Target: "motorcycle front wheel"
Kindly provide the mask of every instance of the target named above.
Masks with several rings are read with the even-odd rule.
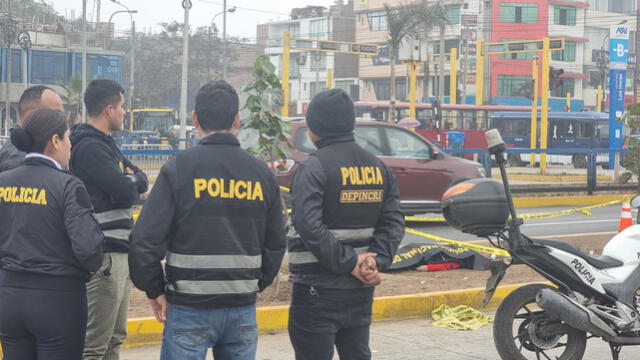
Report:
[[[537,306],[536,297],[538,291],[549,286],[541,284],[530,284],[517,289],[505,298],[497,310],[493,331],[496,348],[502,360],[546,360],[578,360],[583,358],[586,345],[586,333],[571,327],[551,317],[543,310]]]

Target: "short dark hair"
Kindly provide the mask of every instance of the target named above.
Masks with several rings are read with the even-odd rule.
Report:
[[[24,116],[29,112],[39,107],[44,91],[48,90],[55,91],[47,86],[41,85],[37,85],[27,88],[22,94],[19,100],[19,112],[20,116]]]
[[[116,105],[121,99],[121,95],[124,95],[125,91],[122,86],[113,80],[105,79],[95,79],[89,83],[84,95],[84,102],[89,116],[94,117],[98,116],[104,109],[107,105]]]
[[[43,153],[53,136],[57,134],[62,140],[68,128],[68,124],[63,113],[56,110],[41,108],[30,113],[26,118],[22,126],[12,129],[11,134],[11,141],[18,150],[25,152],[30,152]]]
[[[204,131],[225,130],[230,129],[232,125],[236,115],[239,111],[239,99],[236,90],[225,81],[213,81],[202,86],[199,91],[196,98],[195,108],[200,126]]]

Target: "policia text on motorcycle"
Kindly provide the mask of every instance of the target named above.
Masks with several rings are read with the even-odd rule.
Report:
[[[130,259],[131,277],[136,287],[146,292],[156,317],[165,323],[161,359],[204,359],[207,349],[212,348],[216,359],[252,360],[256,357],[257,331],[255,308],[256,294],[271,284],[278,272],[285,250],[283,211],[279,188],[274,175],[263,161],[242,150],[235,135],[240,125],[238,97],[235,90],[224,81],[205,84],[197,94],[193,121],[202,140],[195,147],[179,153],[164,165],[132,233]],[[161,261],[166,256],[165,274]]]
[[[89,310],[84,360],[117,360],[119,356],[119,347],[126,339],[127,314],[131,284],[128,280],[129,274],[128,263],[129,237],[133,224],[133,212],[132,207],[148,189],[148,183],[146,175],[123,155],[110,135],[112,131],[121,130],[125,116],[124,99],[124,90],[117,82],[105,79],[95,79],[89,84],[84,96],[84,101],[89,117],[88,122],[74,126],[71,133],[72,151],[70,163],[70,170],[83,181],[89,193],[97,218],[105,237],[105,257],[102,265],[87,285],[88,306]]]
[[[321,91],[310,103],[306,117],[310,137],[318,149],[304,160],[296,172],[292,186],[293,206],[293,224],[297,234],[289,239],[288,244],[291,278],[294,284],[290,310],[289,333],[297,360],[331,360],[335,344],[341,359],[369,359],[371,355],[368,344],[374,285],[380,282],[379,272],[389,267],[404,233],[404,224],[396,181],[391,171],[376,157],[356,144],[354,137],[355,114],[353,102],[343,90],[334,89]]]
[[[53,90],[46,86],[40,85],[36,85],[25,90],[21,96],[18,104],[20,121],[18,122],[21,127],[28,115],[35,110],[41,108],[47,108],[63,112],[64,108],[63,103],[59,95]],[[11,141],[7,141],[0,149],[0,173],[20,166],[24,160],[26,154],[15,147]]]
[[[103,235],[93,215],[91,200],[82,182],[62,168],[68,165],[71,148],[67,121],[61,112],[48,109],[32,111],[22,122],[22,128],[12,129],[11,140],[16,149],[26,154],[23,164],[14,169],[2,172],[0,177],[0,337],[4,358],[10,360],[78,360],[82,358],[87,320],[86,280],[101,266],[103,255]]]

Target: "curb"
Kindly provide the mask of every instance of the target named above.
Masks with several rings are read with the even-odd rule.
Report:
[[[484,288],[437,292],[408,295],[380,297],[374,299],[372,315],[373,321],[396,320],[430,317],[433,310],[444,304],[454,307],[460,305],[465,305],[485,311],[490,310],[495,310],[506,296],[516,289],[527,284],[517,284],[498,287],[488,306],[483,307],[482,302],[484,295]],[[161,343],[163,325],[159,323],[153,318],[137,318],[128,320],[128,336],[123,347],[128,348]],[[289,311],[289,306],[274,306],[257,308],[257,315],[258,329],[261,334],[278,332],[287,330]]]
[[[565,182],[587,182],[587,175],[552,175],[530,174],[508,174],[509,180],[513,180],[534,182],[556,182],[560,183]],[[606,175],[599,175],[595,177],[597,181],[613,181],[613,177]],[[500,173],[491,176],[496,179],[501,179]]]
[[[514,198],[514,201],[516,208],[529,208],[542,207],[565,206],[590,206],[623,199],[626,195],[617,194],[613,195],[593,195],[571,196],[535,197],[530,197]]]

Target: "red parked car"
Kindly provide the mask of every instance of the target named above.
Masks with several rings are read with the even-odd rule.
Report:
[[[397,179],[399,186],[403,211],[406,215],[430,212],[440,212],[440,201],[443,194],[451,185],[467,179],[484,177],[484,169],[479,163],[448,155],[416,133],[392,124],[372,121],[357,121],[355,131],[356,142],[361,146],[376,155],[388,166],[392,169]],[[307,134],[306,122],[302,120],[291,121],[292,126],[290,158],[277,165],[277,175],[280,185],[290,187],[297,165],[310,153],[316,149]]]

